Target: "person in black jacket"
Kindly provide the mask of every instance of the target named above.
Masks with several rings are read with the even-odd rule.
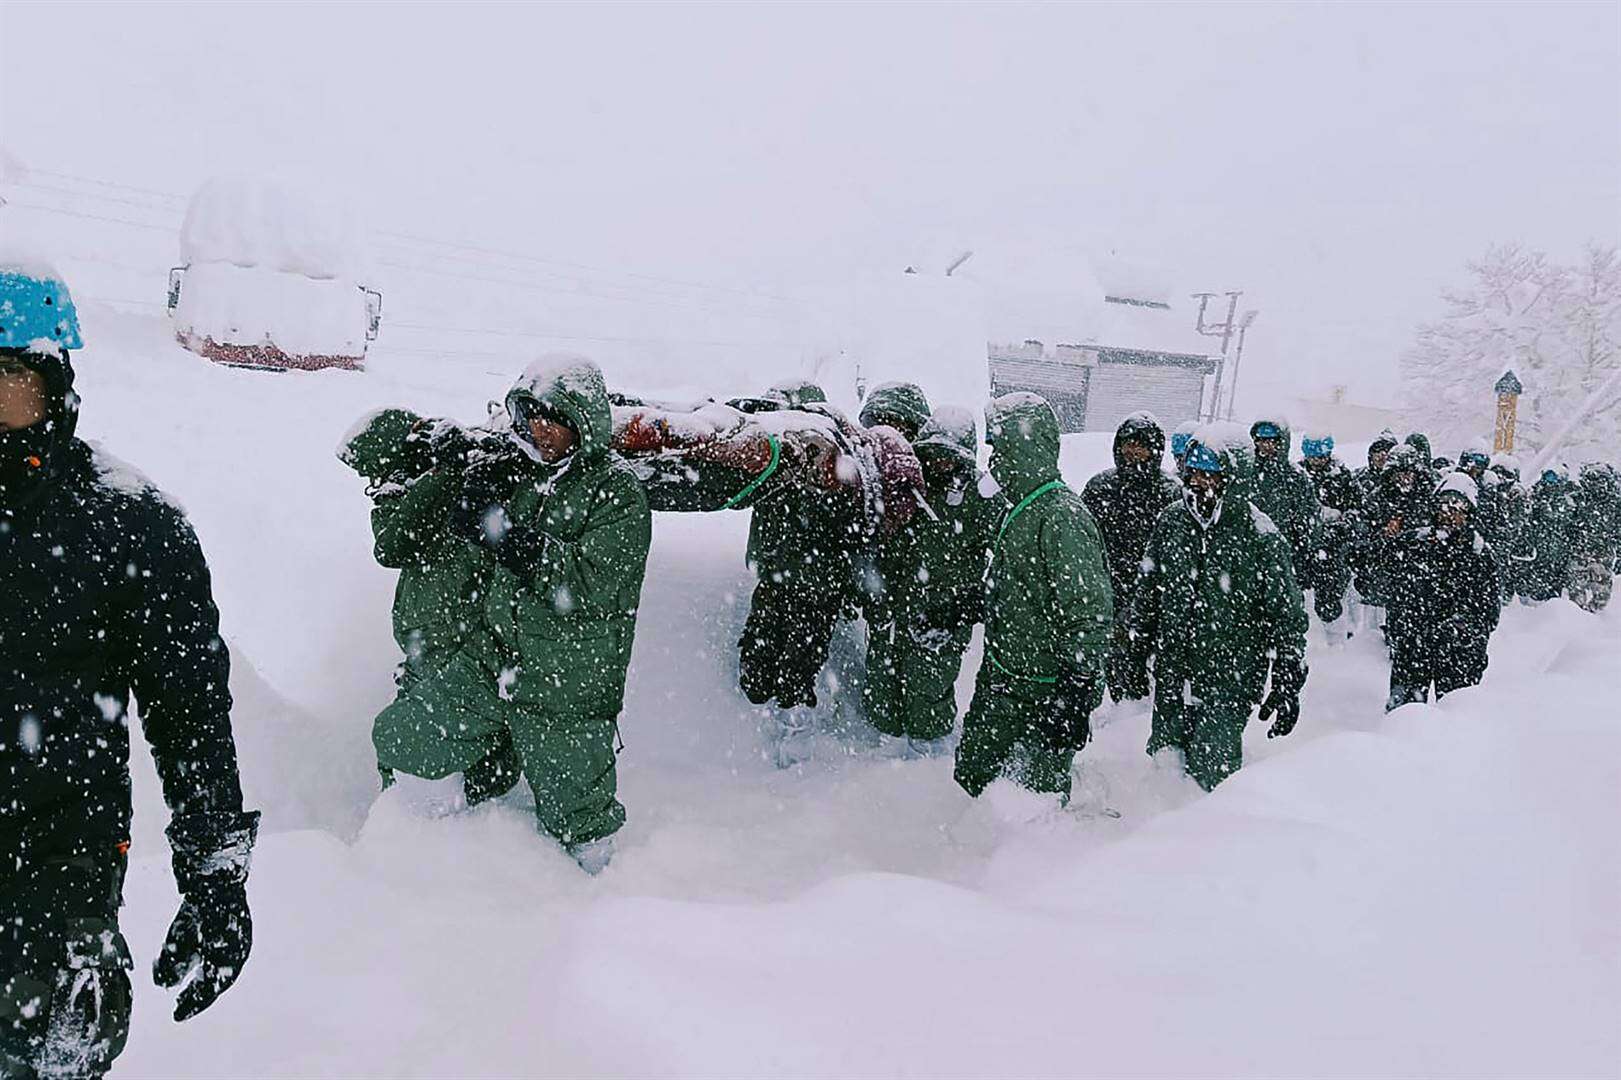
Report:
[[[1116,623],[1116,640],[1106,665],[1108,687],[1116,700],[1145,697],[1149,689],[1137,676],[1135,666],[1124,662],[1123,621],[1139,576],[1146,547],[1160,513],[1181,498],[1181,484],[1162,467],[1166,438],[1158,419],[1148,412],[1139,412],[1126,417],[1119,425],[1113,443],[1114,467],[1092,477],[1084,486],[1082,499],[1097,525],[1103,541],[1111,583]]]
[[[153,969],[157,983],[180,989],[174,1018],[184,1020],[208,1007],[239,975],[252,943],[245,882],[259,814],[244,812],[230,718],[228,651],[219,636],[207,565],[182,511],[131,470],[74,437],[78,408],[68,350],[80,344],[68,290],[53,275],[0,268],[0,1076],[103,1076],[124,1045],[131,1011],[130,955],[117,923],[130,838],[129,709],[133,692],[172,816],[168,831],[182,903]]]
[[[1433,525],[1403,532],[1393,540],[1387,627],[1391,644],[1392,664],[1387,711],[1408,703],[1427,700],[1432,683],[1438,698],[1453,690],[1480,683],[1487,665],[1487,643],[1500,615],[1497,569],[1491,548],[1473,525],[1476,503],[1476,484],[1466,474],[1454,472],[1445,478],[1436,496]]]

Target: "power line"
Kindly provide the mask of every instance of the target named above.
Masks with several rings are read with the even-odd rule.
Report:
[[[375,235],[413,244],[449,248],[509,259],[596,273],[656,282],[681,288],[726,293],[801,306],[803,301],[785,295],[700,282],[627,270],[619,270],[507,250],[389,230],[376,230]],[[189,202],[187,198],[176,193],[49,170],[30,168],[29,173],[170,200],[183,205]],[[92,198],[109,198],[91,193],[67,192]]]
[[[11,186],[76,198],[89,198],[171,215],[178,212],[170,208],[159,206],[149,201],[145,202],[122,198],[118,196],[77,191],[67,188],[38,184],[25,180],[12,183]]]
[[[36,174],[87,184],[155,196],[185,204],[188,200],[183,196],[170,192],[79,176],[73,174],[57,172],[50,170],[27,167],[24,171],[24,176]]]
[[[704,303],[697,296],[686,300],[666,296],[664,300],[654,299],[639,299],[635,297],[593,292],[585,288],[567,289],[544,285],[528,280],[468,273],[410,264],[387,259],[378,259],[377,265],[414,273],[509,286],[530,291],[573,297],[587,297],[612,301],[674,308],[684,310],[735,311],[739,309],[718,308]],[[755,318],[774,318],[769,313],[756,311],[748,314]]]
[[[22,202],[8,201],[7,205],[24,209],[116,224],[171,234],[175,231],[174,226],[162,226],[120,218],[111,217]]]
[[[772,347],[799,348],[801,343],[784,341],[750,342],[675,338],[579,335],[491,328],[450,327],[395,322],[388,324],[390,328],[460,334],[479,334],[504,337],[642,344],[672,344],[736,348],[767,348]]]

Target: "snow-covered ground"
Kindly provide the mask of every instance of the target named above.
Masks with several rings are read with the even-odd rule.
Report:
[[[858,726],[834,717],[812,763],[785,773],[767,764],[760,719],[735,690],[734,642],[747,604],[743,514],[658,518],[624,719],[621,790],[631,816],[613,866],[593,880],[535,832],[521,794],[475,812],[434,819],[423,807],[440,793],[410,784],[376,799],[369,720],[392,693],[391,573],[373,565],[362,484],[332,454],[354,417],[384,403],[473,420],[513,375],[488,361],[374,352],[367,373],[268,374],[221,369],[176,347],[166,319],[86,305],[82,432],[138,465],[187,506],[209,556],[235,667],[236,727],[249,803],[267,812],[251,885],[257,944],[242,980],[211,1010],[180,1028],[143,974],[174,907],[154,773],[138,752],[136,841],[124,924],[139,965],[135,1027],[119,1072],[144,1077],[247,1075],[1613,1075],[1621,1058],[1621,840],[1621,723],[1615,703],[1621,612],[1589,617],[1565,602],[1507,611],[1484,686],[1385,717],[1383,657],[1366,635],[1336,650],[1315,639],[1302,719],[1293,737],[1268,743],[1257,725],[1246,769],[1209,796],[1145,758],[1146,706],[1104,707],[1080,767],[1078,809],[1063,814],[1000,784],[974,803],[951,784],[949,760],[887,760]],[[1066,439],[1065,471],[1076,484],[1108,461],[1107,437]],[[610,371],[610,377],[657,390],[662,370]],[[965,702],[977,648],[958,689]]]

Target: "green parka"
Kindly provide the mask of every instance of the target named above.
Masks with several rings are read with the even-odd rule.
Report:
[[[1128,620],[1132,638],[1155,657],[1155,681],[1160,693],[1185,691],[1196,698],[1249,708],[1258,702],[1273,658],[1304,661],[1307,621],[1285,541],[1271,520],[1252,506],[1226,498],[1216,522],[1204,529],[1181,501],[1162,512],[1145,556],[1145,570]]]
[[[1257,457],[1255,486],[1251,501],[1275,523],[1287,541],[1297,580],[1302,588],[1314,587],[1321,552],[1326,550],[1322,535],[1321,509],[1315,483],[1302,469],[1290,462],[1294,434],[1285,420],[1265,417],[1251,426],[1251,439],[1261,423],[1271,423],[1280,431],[1283,443],[1282,452],[1275,457],[1263,460]]]
[[[1530,516],[1523,535],[1520,559],[1519,590],[1522,596],[1532,600],[1548,600],[1560,596],[1567,586],[1570,567],[1576,551],[1576,506],[1573,487],[1563,469],[1549,469],[1533,486],[1530,497]],[[1558,475],[1551,480],[1546,473],[1555,471]]]
[[[1051,406],[1034,394],[1015,393],[998,398],[987,412],[987,433],[993,444],[989,467],[1009,507],[993,535],[988,580],[986,645],[987,660],[1007,674],[1025,680],[1050,681],[1069,666],[1101,667],[1109,643],[1113,614],[1111,585],[1101,535],[1082,498],[1063,483],[1059,470],[1060,431]]]
[[[950,733],[956,718],[955,685],[974,624],[983,618],[985,566],[990,539],[1005,506],[1000,499],[979,492],[975,422],[967,411],[943,409],[924,424],[914,447],[924,463],[926,510],[921,508],[898,533],[882,542],[875,558],[881,589],[866,602],[869,631],[865,696],[870,720],[883,734],[933,741]]]
[[[506,515],[514,527],[538,532],[542,540],[535,557],[515,566],[510,560],[493,574],[486,592],[485,611],[488,624],[517,661],[516,675],[507,692],[518,705],[612,717],[620,712],[651,535],[651,516],[644,491],[627,464],[610,450],[613,420],[601,371],[591,364],[580,363],[527,374],[507,395],[508,413],[520,416],[526,402],[535,402],[566,418],[579,436],[578,448],[558,467],[535,462],[531,474],[505,502]]]
[[[956,759],[954,779],[975,797],[999,776],[1009,776],[1030,790],[1069,795],[1073,757],[1085,740],[1072,725],[1096,708],[1103,692],[1103,670],[1113,622],[1112,591],[1101,536],[1081,497],[1063,484],[1059,470],[1060,427],[1051,406],[1036,394],[1016,393],[996,398],[987,409],[987,437],[991,444],[990,470],[1007,504],[992,536],[986,599],[986,645]],[[1073,697],[1079,693],[1095,694],[1089,701]]]
[[[906,382],[888,382],[873,388],[866,397],[859,415],[862,427],[889,426],[901,432],[909,441],[917,437],[923,425],[931,415],[930,405],[922,389],[915,384]]]

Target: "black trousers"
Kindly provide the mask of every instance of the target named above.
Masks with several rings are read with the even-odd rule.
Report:
[[[126,1044],[131,1010],[130,955],[117,922],[127,861],[127,844],[103,835],[62,835],[70,830],[57,829],[28,835],[0,834],[0,1077],[25,1079],[103,1077]]]

